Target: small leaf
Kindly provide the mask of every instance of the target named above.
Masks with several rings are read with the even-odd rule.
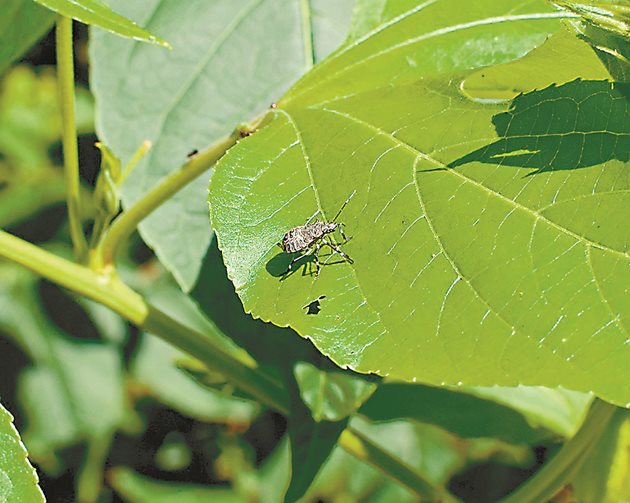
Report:
[[[309,363],[299,361],[295,366],[294,373],[300,392],[303,401],[310,409],[313,415],[313,419],[318,422],[323,420],[330,421],[338,421],[352,414],[370,397],[377,387],[376,383],[369,382],[360,376],[338,370],[322,370]]]
[[[468,387],[460,390],[464,393],[495,402],[503,407],[508,407],[518,412],[525,417],[531,427],[545,429],[562,438],[568,439],[574,436],[582,424],[591,405],[593,398],[593,394],[576,392],[560,388],[531,387],[527,386],[509,387],[494,386],[492,387]]]
[[[132,375],[136,384],[142,392],[152,396],[162,403],[178,411],[187,416],[202,421],[217,423],[224,423],[246,427],[252,422],[258,412],[258,406],[252,402],[229,397],[200,385],[176,366],[177,359],[185,356],[182,352],[158,338],[149,334],[144,334],[132,367]]]
[[[3,0],[2,13],[0,17],[0,74],[15,61],[25,54],[35,42],[47,32],[53,24],[55,18],[53,13],[28,0]]]
[[[33,0],[36,2],[59,14],[75,19],[85,24],[97,26],[111,32],[125,37],[144,42],[148,42],[165,47],[170,47],[169,43],[145,30],[132,21],[111,10],[108,6],[99,0]]]
[[[38,477],[35,470],[28,461],[26,450],[20,439],[19,435],[13,424],[13,417],[0,403],[0,501],[15,503],[30,503],[45,502],[45,498],[38,484]]]

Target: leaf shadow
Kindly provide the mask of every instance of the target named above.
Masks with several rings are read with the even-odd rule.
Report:
[[[606,81],[592,81],[576,80],[559,86],[553,85],[544,89],[517,96],[508,111],[495,115],[492,120],[497,133],[501,139],[467,154],[451,163],[448,167],[455,168],[473,162],[525,168],[536,168],[528,176],[544,172],[570,170],[601,164],[614,159],[624,162],[630,161],[630,85],[626,83],[613,83]]]

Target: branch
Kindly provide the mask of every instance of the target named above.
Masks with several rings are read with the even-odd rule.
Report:
[[[73,62],[72,19],[61,15],[57,17],[56,32],[56,49],[60,107],[62,119],[62,140],[64,165],[66,185],[66,193],[70,233],[73,244],[75,257],[80,261],[84,260],[87,250],[87,242],[82,228],[79,169],[77,138],[75,118],[74,73]]]

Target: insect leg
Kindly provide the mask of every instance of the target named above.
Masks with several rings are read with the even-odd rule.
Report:
[[[291,271],[294,264],[295,263],[303,257],[308,254],[309,250],[306,250],[306,251],[302,253],[297,256],[289,263],[287,271],[285,274],[289,273]]]
[[[344,252],[341,249],[338,244],[334,243],[331,239],[327,239],[325,242],[326,246],[327,245],[333,250],[337,253],[341,255],[348,263],[353,264],[354,262],[352,258]]]
[[[315,217],[320,211],[318,208],[313,215],[307,220],[305,225],[308,225]]]
[[[319,261],[319,252],[321,248],[322,244],[318,241],[315,246],[315,250],[313,254],[316,265],[316,276],[319,276],[321,265]]]
[[[336,220],[340,215],[348,203],[356,193],[356,190],[354,190],[349,196],[343,204],[335,216],[331,221],[331,222],[335,222]]]
[[[352,239],[352,236],[348,237],[346,235],[344,231],[343,230],[343,224],[340,224],[338,228],[343,239],[343,242],[339,244],[343,245]]]

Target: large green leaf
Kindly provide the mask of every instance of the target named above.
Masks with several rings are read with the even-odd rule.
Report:
[[[173,46],[173,51],[164,51],[95,31],[91,42],[92,88],[97,99],[99,137],[114,150],[124,164],[146,138],[153,142],[153,148],[132,174],[123,188],[123,202],[129,206],[156,184],[158,180],[184,163],[188,151],[205,147],[231,131],[238,123],[250,120],[279,98],[291,83],[312,66],[313,59],[323,57],[343,39],[353,0],[336,1],[318,0],[286,2],[282,0],[252,0],[237,2],[230,0],[190,0],[183,2],[176,0],[113,0],[112,7],[167,38]],[[153,213],[140,227],[142,235],[184,289],[190,289],[195,281],[211,238],[211,230],[207,222],[205,202],[208,174],[204,175]]]
[[[26,450],[20,439],[19,435],[13,424],[13,416],[0,404],[0,502],[29,503],[44,502],[45,498],[38,485],[37,473],[28,461]]]
[[[33,0],[55,12],[82,22],[86,24],[97,26],[116,34],[144,42],[148,42],[166,47],[170,45],[164,40],[154,35],[133,22],[110,9],[107,5],[100,0]]]
[[[2,13],[0,15],[0,74],[14,61],[18,59],[42,36],[50,29],[54,20],[54,14],[47,9],[41,7],[30,0],[4,0]]]
[[[306,76],[271,111],[267,126],[232,149],[220,162],[210,185],[211,218],[228,270],[247,312],[310,337],[321,351],[342,366],[406,380],[440,384],[504,385],[529,384],[592,391],[616,403],[630,403],[630,380],[626,379],[630,347],[629,197],[630,117],[627,86],[605,81],[609,74],[586,43],[567,37],[558,13],[543,2],[482,0],[462,8],[460,2],[385,2],[388,11]],[[289,229],[305,223],[316,211],[329,220],[353,191],[357,191],[340,218],[352,240],[343,247],[355,263],[322,253],[323,269],[318,278],[307,259],[292,274],[285,274],[290,258],[275,246]],[[325,295],[318,316],[306,316],[302,306]],[[485,88],[479,84],[487,70],[491,76]],[[468,78],[478,79],[472,91],[466,88]]]

